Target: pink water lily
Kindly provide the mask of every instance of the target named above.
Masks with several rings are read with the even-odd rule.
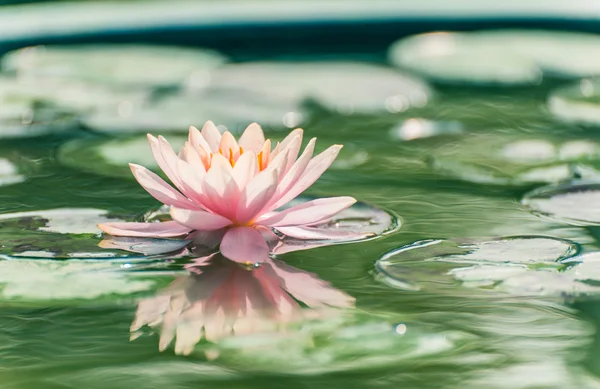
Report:
[[[108,223],[99,225],[101,230],[114,236],[151,237],[172,237],[184,235],[194,231],[207,232],[209,236],[220,241],[220,250],[223,255],[234,261],[255,263],[263,261],[269,253],[269,248],[263,235],[269,235],[273,229],[283,234],[297,238],[314,238],[313,226],[328,220],[357,201],[351,197],[333,197],[316,199],[279,211],[278,209],[297,197],[315,182],[335,160],[342,146],[335,144],[313,158],[316,138],[311,139],[300,155],[303,133],[302,129],[295,129],[280,143],[273,148],[270,140],[266,140],[260,126],[255,123],[249,125],[237,141],[228,130],[222,134],[212,122],[208,121],[200,131],[194,127],[190,128],[188,140],[177,155],[164,137],[148,136],[153,155],[159,166],[175,187],[170,185],[157,175],[141,165],[130,164],[130,168],[139,184],[155,198],[170,208],[171,221],[156,223]]]

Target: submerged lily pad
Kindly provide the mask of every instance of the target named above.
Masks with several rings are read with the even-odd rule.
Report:
[[[208,91],[204,93],[177,93],[149,100],[138,99],[136,100],[118,101],[113,104],[108,104],[82,117],[82,122],[85,126],[98,132],[107,133],[128,133],[158,131],[175,131],[184,132],[192,125],[200,126],[208,120],[225,125],[235,133],[243,129],[252,122],[258,122],[265,126],[284,127],[294,127],[300,124],[304,116],[301,109],[297,105],[273,98],[269,98],[251,91],[240,92],[224,91]]]
[[[425,106],[431,96],[431,91],[425,83],[415,78],[397,72],[388,68],[356,62],[333,62],[295,63],[257,62],[243,64],[229,65],[219,69],[213,75],[209,87],[216,90],[227,90],[244,92],[259,91],[271,99],[285,101],[292,105],[296,105],[307,99],[312,99],[328,108],[344,114],[355,112],[401,112],[413,106],[420,107]]]
[[[0,158],[0,186],[2,186],[20,183],[26,180],[26,177],[22,174],[20,174],[18,168],[9,160],[4,158]]]
[[[157,86],[173,86],[186,82],[210,77],[209,71],[223,64],[226,60],[223,55],[209,50],[163,46],[137,45],[126,45],[90,45],[44,46],[29,47],[10,52],[3,57],[1,65],[4,70],[15,72],[20,76],[43,78],[55,78],[90,81],[100,83],[148,87]]]
[[[8,260],[0,260],[0,299],[14,301],[24,301],[31,302],[55,300],[69,300],[94,299],[119,295],[123,297],[127,297],[134,293],[150,290],[154,287],[156,282],[147,277],[143,277],[138,274],[124,271],[132,265],[121,262],[105,261],[88,261],[70,260],[62,261],[37,259],[33,260],[12,259]]]
[[[552,92],[548,99],[548,110],[557,117],[565,121],[584,124],[600,125],[600,79],[584,79],[574,84],[559,88]]]
[[[75,116],[72,111],[52,104],[44,93],[44,86],[30,83],[25,84],[10,78],[0,77],[0,138],[21,138],[32,137],[65,131],[74,127],[75,123]],[[57,94],[57,90],[52,88],[52,93]]]
[[[439,32],[423,34],[405,38],[392,45],[389,51],[390,61],[396,65],[441,82],[480,84],[536,84],[540,82],[543,74],[548,74],[573,77],[582,77],[600,74],[600,38],[596,35],[570,32],[521,30],[499,30],[462,33],[454,32]]]
[[[484,184],[503,185],[519,185],[535,183],[553,183],[583,177],[600,177],[600,144],[588,139],[575,139],[566,141],[562,139],[544,139],[532,136],[515,136],[500,133],[472,135],[444,145],[432,151],[431,162],[434,168],[445,174],[461,180]]]
[[[408,141],[433,137],[451,135],[456,135],[464,133],[464,129],[461,123],[457,121],[439,122],[418,118],[411,118],[400,123],[390,131],[390,136],[395,140]]]
[[[577,225],[600,225],[600,183],[596,181],[584,181],[570,183],[557,185],[552,185],[536,189],[526,194],[521,203],[537,214],[549,217],[567,223]]]
[[[158,166],[153,156],[146,135],[138,137],[110,139],[74,140],[64,144],[59,148],[57,156],[60,163],[71,168],[107,176],[115,176],[133,178],[127,163],[134,163],[142,165],[154,170],[158,170]],[[176,149],[182,146],[187,139],[185,136],[169,135],[168,142]]]
[[[540,295],[578,295],[596,292],[600,292],[600,288],[591,285],[581,284],[579,279],[569,276],[565,270],[573,263],[579,263],[575,256],[580,249],[576,243],[567,240],[534,236],[522,236],[470,243],[460,243],[448,240],[434,240],[420,241],[393,251],[383,256],[376,265],[381,280],[396,288],[413,291],[422,290],[450,290],[455,288],[458,280],[463,286],[505,291],[513,294]]]
[[[125,251],[114,249],[104,249],[98,246],[100,232],[97,226],[98,223],[121,221],[123,220],[112,216],[105,210],[86,208],[60,208],[47,210],[0,214],[0,254],[7,257],[20,258],[75,258],[79,259],[98,258],[125,258],[132,257],[132,254]]]
[[[454,352],[468,337],[458,331],[447,331],[439,332],[425,324],[408,322],[395,325],[378,318],[370,317],[356,313],[330,317],[325,320],[305,321],[285,332],[245,335],[226,338],[217,344],[203,351],[218,356],[218,362],[246,371],[285,371],[291,374],[317,374],[375,369],[384,366],[400,366],[417,362],[426,363],[437,356],[443,356]]]

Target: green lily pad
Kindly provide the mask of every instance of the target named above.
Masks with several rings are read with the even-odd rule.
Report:
[[[297,105],[308,99],[314,100],[327,108],[346,115],[355,112],[400,112],[414,106],[419,107],[426,105],[432,94],[431,89],[419,79],[400,73],[388,68],[357,62],[316,62],[312,63],[292,62],[258,62],[223,66],[215,72],[209,85],[209,89],[236,91],[259,91],[269,98],[287,102],[292,105]]]
[[[305,116],[299,106],[251,92],[217,91],[207,91],[200,93],[194,93],[184,92],[166,95],[149,100],[142,99],[119,101],[113,104],[108,104],[83,116],[81,120],[85,126],[97,132],[106,133],[128,133],[162,131],[173,131],[186,132],[191,124],[200,128],[207,120],[211,120],[218,124],[224,125],[234,133],[239,133],[250,123],[257,122],[265,126],[271,126],[276,128],[293,127],[297,126]]]
[[[63,300],[91,300],[117,296],[126,297],[155,288],[157,282],[148,276],[144,277],[141,274],[125,271],[132,266],[121,261],[91,261],[69,260],[62,261],[38,259],[34,260],[12,259],[10,260],[0,260],[0,299],[5,301],[34,303],[42,301]]]
[[[494,291],[517,295],[556,296],[583,296],[600,293],[600,287],[584,282],[594,278],[593,273],[600,273],[600,271],[585,271],[591,267],[597,267],[596,260],[576,255],[580,249],[576,243],[566,240],[537,236],[517,236],[488,241],[478,241],[471,243],[458,243],[454,241],[434,240],[421,241],[402,247],[383,256],[376,264],[380,279],[392,287],[410,291],[430,290],[439,292],[456,288],[457,281],[462,287],[479,288],[483,293]],[[575,270],[580,266],[582,271]]]
[[[569,32],[522,30],[498,30],[462,33],[454,32],[437,32],[418,35],[402,39],[390,47],[389,54],[390,61],[394,64],[440,82],[478,84],[492,84],[507,85],[540,83],[543,75],[549,74],[572,77],[600,75],[600,39],[597,35]]]
[[[106,84],[150,87],[175,86],[185,82],[196,82],[210,76],[210,71],[224,63],[226,59],[223,55],[210,50],[173,47],[169,46],[133,45],[71,45],[69,46],[39,46],[23,48],[6,54],[2,59],[1,66],[5,71],[17,73],[21,76],[40,78],[55,78],[71,80],[80,80]]]
[[[434,168],[444,174],[462,180],[481,184],[504,185],[520,185],[536,183],[551,183],[564,181],[579,177],[600,177],[600,143],[587,139],[577,139],[567,140],[559,138],[553,139],[549,137],[543,138],[530,135],[511,135],[501,134],[484,134],[472,135],[444,145],[432,151],[430,160]]]
[[[0,247],[0,255],[13,258],[43,258],[68,259],[121,258],[141,257],[140,255],[117,249],[106,249],[98,246],[101,232],[96,224],[107,222],[123,221],[123,219],[111,215],[105,210],[86,208],[60,208],[56,209],[0,214],[0,239],[2,243]]]

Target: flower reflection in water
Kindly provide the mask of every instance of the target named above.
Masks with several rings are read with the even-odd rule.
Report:
[[[138,338],[142,326],[159,327],[160,331],[159,350],[164,351],[176,337],[175,353],[188,355],[203,338],[212,343],[229,336],[285,330],[286,325],[305,318],[323,317],[335,313],[336,308],[350,308],[354,306],[354,298],[335,288],[315,275],[295,268],[275,259],[266,259],[258,266],[245,266],[231,261],[218,253],[197,259],[186,267],[191,274],[179,278],[155,297],[145,299],[139,302],[135,319],[131,327],[132,339]]]

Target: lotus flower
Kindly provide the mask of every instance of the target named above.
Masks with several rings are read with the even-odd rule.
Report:
[[[221,134],[215,125],[209,120],[200,131],[191,126],[188,140],[177,155],[164,137],[148,137],[153,154],[159,166],[175,187],[170,185],[157,175],[144,167],[134,164],[129,165],[139,184],[155,198],[170,208],[171,221],[159,223],[108,223],[100,225],[101,230],[111,235],[139,237],[175,237],[198,231],[207,233],[207,239],[219,241],[222,254],[235,261],[253,263],[259,262],[268,257],[269,249],[263,235],[268,234],[274,229],[287,236],[315,239],[318,234],[310,227],[328,220],[357,201],[351,197],[336,197],[315,199],[280,211],[276,210],[294,199],[314,183],[334,161],[342,146],[334,145],[313,158],[316,138],[311,139],[299,157],[303,132],[300,128],[293,131],[272,149],[270,140],[265,140],[261,127],[255,123],[248,126],[238,141],[227,131]]]
[[[131,330],[133,339],[139,335],[138,330],[145,325],[161,327],[159,350],[164,351],[176,336],[175,352],[179,354],[189,354],[202,337],[214,342],[224,337],[259,332],[272,331],[303,318],[333,313],[335,308],[349,308],[354,306],[354,298],[333,287],[313,274],[292,267],[280,261],[267,258],[257,267],[247,267],[227,260],[217,253],[197,260],[187,267],[192,273],[176,280],[158,296],[140,301]],[[296,300],[302,301],[311,309],[303,308]]]

